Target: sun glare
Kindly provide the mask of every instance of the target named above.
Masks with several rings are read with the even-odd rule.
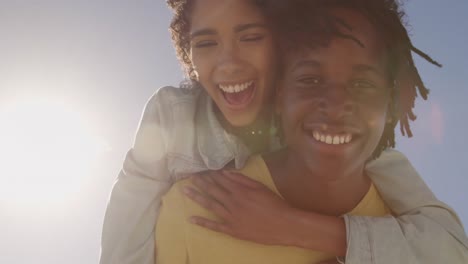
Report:
[[[101,153],[107,150],[108,146],[97,134],[96,129],[80,112],[58,98],[44,98],[40,99],[35,97],[28,100],[15,101],[0,107],[0,159],[1,163],[0,186],[0,200],[12,206],[20,206],[48,208],[66,204],[75,199],[82,189],[95,161]]]

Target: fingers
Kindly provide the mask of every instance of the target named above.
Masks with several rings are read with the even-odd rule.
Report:
[[[195,176],[200,175],[197,173],[184,173],[176,175],[178,176],[178,179],[185,179]]]
[[[210,176],[210,180],[214,182],[219,186],[220,186],[226,190],[227,192],[231,194],[237,193],[241,190],[239,188],[245,187],[243,186],[238,184],[237,182],[233,181],[227,177],[226,176],[222,171],[221,171],[216,174],[211,174]]]
[[[214,231],[224,233],[232,236],[232,232],[230,228],[225,224],[203,218],[201,217],[193,216],[190,218],[190,222],[192,223],[211,230]]]
[[[245,176],[242,174],[230,171],[222,171],[223,175],[230,180],[234,182],[242,185],[248,187],[253,188],[257,188],[263,186],[262,184],[257,181],[253,180],[246,176]]]
[[[212,212],[219,217],[223,219],[227,219],[228,218],[230,213],[229,212],[227,208],[217,201],[205,195],[190,187],[184,187],[182,190],[184,194],[188,196],[189,198],[202,207]]]
[[[332,259],[318,263],[321,264],[340,264],[340,262],[336,259]]]
[[[193,184],[201,190],[201,192],[205,193],[207,195],[212,197],[218,201],[223,204],[226,204],[228,199],[230,195],[230,192],[220,184],[216,181],[213,179],[217,177],[212,177],[209,175],[202,175],[204,176],[200,176],[192,178],[192,180]]]

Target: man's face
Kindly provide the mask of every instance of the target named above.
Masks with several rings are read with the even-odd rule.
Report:
[[[387,118],[387,112],[390,99],[390,90],[385,63],[385,56],[374,27],[361,15],[353,10],[332,10],[332,14],[342,19],[351,26],[353,36],[361,42],[363,46],[356,41],[338,37],[334,37],[327,47],[323,47],[293,52],[286,59],[286,70],[279,93],[278,102],[278,110],[280,114],[286,142],[290,150],[296,152],[298,157],[303,158],[309,167],[335,168],[339,166],[349,167],[364,164],[370,158],[381,138]]]

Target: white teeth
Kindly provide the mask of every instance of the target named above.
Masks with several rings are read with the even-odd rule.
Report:
[[[320,141],[320,134],[318,132],[314,131],[313,134],[314,139],[318,141]]]
[[[245,83],[232,85],[221,85],[220,83],[219,87],[221,90],[227,93],[235,93],[242,92],[253,84],[253,81],[250,81]]]
[[[334,135],[326,134],[322,134],[321,132],[317,131],[313,131],[313,135],[314,139],[323,143],[329,144],[332,145],[346,144],[351,142],[352,138],[351,134]]]
[[[339,136],[334,136],[333,139],[333,143],[334,145],[338,145],[340,141]]]
[[[352,136],[348,134],[347,136],[346,134],[345,143],[349,143],[351,141],[352,137]]]

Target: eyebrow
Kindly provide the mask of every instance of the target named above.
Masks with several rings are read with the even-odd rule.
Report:
[[[264,24],[260,23],[250,23],[246,24],[241,24],[234,27],[234,32],[238,33],[252,28],[264,28],[268,27]],[[190,38],[194,38],[199,36],[208,35],[216,35],[217,33],[218,32],[214,29],[208,28],[204,29],[197,30],[195,31],[190,34]]]
[[[267,26],[265,24],[261,23],[247,23],[249,24],[245,24],[237,25],[234,29],[235,32],[238,33],[242,31],[247,30],[253,28],[266,28]]]
[[[376,74],[380,76],[384,76],[384,73],[381,71],[376,67],[370,65],[364,64],[359,64],[354,66],[353,67],[353,71],[358,72],[370,72]]]
[[[384,76],[384,73],[381,71],[376,67],[370,65],[364,64],[358,64],[353,66],[353,71],[356,72],[360,73],[365,72],[370,72],[376,74],[380,76]],[[318,68],[321,66],[321,63],[315,60],[300,60],[300,61],[296,63],[293,67],[291,71],[295,71],[299,68],[307,67]]]
[[[202,29],[191,33],[190,36],[190,38],[193,38],[204,35],[215,35],[217,32],[213,29]]]
[[[313,60],[301,60],[295,64],[294,65],[291,71],[294,71],[298,69],[299,68],[308,67],[319,68],[321,65],[322,64],[317,61]]]

